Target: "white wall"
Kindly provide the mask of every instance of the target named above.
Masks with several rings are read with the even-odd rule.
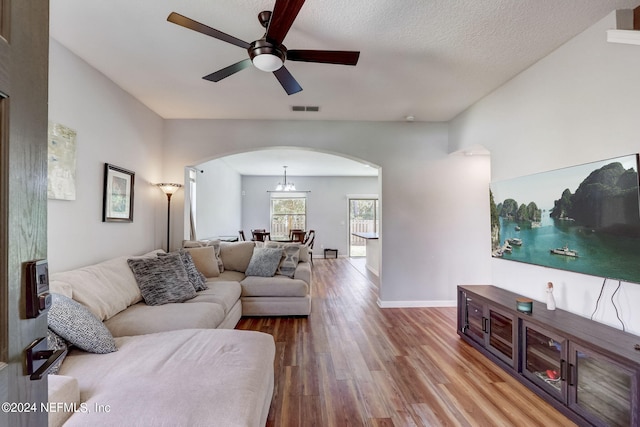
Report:
[[[269,147],[304,147],[363,160],[381,166],[381,233],[382,255],[380,297],[384,305],[423,305],[455,301],[455,286],[461,283],[490,281],[489,252],[486,248],[489,237],[488,188],[489,164],[487,159],[448,154],[447,123],[412,123],[288,121],[202,120],[166,120],[165,128],[164,172],[167,180],[181,180],[184,167],[227,155]],[[172,240],[180,239],[183,231],[174,229]],[[176,204],[183,197],[177,193]],[[177,219],[174,224],[182,224],[182,219]]]
[[[49,98],[49,120],[77,130],[77,197],[75,201],[48,200],[48,259],[51,272],[65,270],[107,259],[118,255],[142,253],[160,246],[166,219],[161,208],[166,208],[166,198],[153,183],[162,181],[161,167],[163,120],[82,60],[51,38],[50,43]],[[135,172],[134,223],[102,223],[103,178],[105,161]]]
[[[297,189],[310,191],[307,195],[307,229],[312,229],[316,231],[316,236],[314,244],[314,257],[323,255],[322,248],[331,248],[338,249],[340,256],[348,255],[348,240],[349,234],[347,194],[378,194],[378,177],[310,177],[288,176],[289,180],[295,183]],[[260,228],[270,229],[270,194],[266,190],[273,190],[277,183],[281,181],[281,177],[249,176],[244,176],[242,180],[242,188],[244,192],[242,208],[243,228],[248,239],[251,229]]]
[[[640,146],[640,83],[640,46],[612,44],[606,42],[606,29],[615,28],[615,13],[613,13],[555,51],[453,120],[450,129],[450,151],[481,144],[490,150],[492,159],[492,180],[500,180],[639,152]],[[589,317],[593,312],[603,279],[551,269],[496,259],[491,261],[494,284],[543,301],[546,282],[552,281],[556,288],[556,299],[559,307]],[[640,284],[623,284],[616,300],[626,327],[636,334],[640,334],[640,313],[632,303],[640,300]],[[621,328],[609,298],[617,285],[609,281],[599,309],[594,319]]]
[[[218,159],[195,166],[203,173],[197,173],[197,206],[196,229],[197,237],[202,239],[210,237],[237,235],[241,228],[242,210],[241,185],[242,179],[241,175],[225,163],[223,159]]]

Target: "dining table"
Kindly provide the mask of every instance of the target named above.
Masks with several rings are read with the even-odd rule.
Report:
[[[291,243],[294,241],[290,238],[284,237],[278,237],[276,238],[271,238],[270,240],[275,242],[286,243]]]

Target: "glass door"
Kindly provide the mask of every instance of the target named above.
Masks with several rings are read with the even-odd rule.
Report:
[[[633,396],[632,390],[637,389],[637,378],[635,372],[616,363],[606,357],[584,347],[570,343],[570,362],[569,383],[570,387],[569,406],[574,410],[597,425],[616,426],[625,426],[638,425],[639,419],[632,420],[632,406],[635,399],[637,405],[637,396]]]
[[[354,235],[353,233],[377,233],[379,229],[379,225],[378,221],[379,215],[379,206],[378,199],[374,198],[349,198],[349,257],[366,257],[366,239]]]
[[[484,305],[465,295],[466,312],[465,327],[464,333],[479,343],[483,345],[485,340],[484,333],[486,329],[484,314]]]
[[[513,316],[498,311],[489,305],[488,312],[488,320],[489,324],[488,333],[488,344],[489,350],[512,367],[515,365],[516,357],[515,343],[517,342],[515,320]]]
[[[524,351],[522,353],[522,371],[525,376],[560,401],[566,402],[567,391],[566,386],[567,371],[568,365],[566,359],[566,340],[537,326],[525,322],[523,338]]]

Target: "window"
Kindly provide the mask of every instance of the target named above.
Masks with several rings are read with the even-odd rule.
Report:
[[[306,229],[306,197],[292,197],[289,195],[272,195],[271,202],[271,238],[288,238],[290,229]]]

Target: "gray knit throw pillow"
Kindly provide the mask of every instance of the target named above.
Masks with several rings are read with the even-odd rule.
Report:
[[[183,249],[179,249],[178,253],[180,257],[188,277],[189,281],[196,291],[200,291],[208,289],[205,276],[195,267],[194,261],[190,253]],[[160,252],[156,254],[159,257],[164,257],[170,254]]]
[[[196,291],[189,281],[188,276],[183,264],[181,257],[178,253],[170,253],[163,257],[149,258],[140,258],[128,259],[127,261],[133,273],[144,300],[147,305],[155,306],[170,303],[183,302],[196,296]]]
[[[254,248],[252,257],[245,273],[246,276],[251,276],[270,277],[274,276],[282,257],[283,251],[281,248],[259,248]]]

